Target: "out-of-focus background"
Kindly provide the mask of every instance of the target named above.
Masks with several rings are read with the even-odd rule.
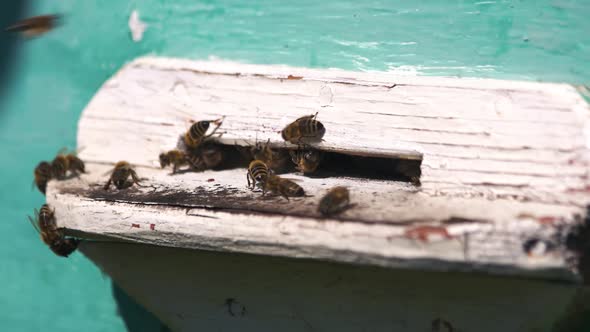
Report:
[[[67,259],[55,257],[41,241],[25,217],[44,202],[44,196],[31,188],[33,167],[41,160],[52,159],[61,147],[75,147],[77,122],[82,110],[103,82],[125,63],[138,56],[148,54],[204,59],[212,56],[235,61],[269,64],[280,63],[294,66],[389,71],[407,75],[434,75],[552,81],[590,84],[590,1],[562,0],[466,1],[421,0],[359,1],[355,0],[295,1],[186,0],[104,1],[93,0],[27,1],[4,2],[0,7],[0,23],[5,27],[21,17],[54,13],[63,15],[62,26],[44,36],[29,40],[2,31],[0,41],[0,148],[2,152],[0,198],[0,232],[4,238],[0,244],[0,325],[7,331],[124,331],[125,323],[117,314],[117,307],[110,280],[78,252]],[[134,9],[148,26],[141,42],[132,42],[128,24],[129,16]],[[117,292],[117,299],[124,303],[119,310],[140,316],[144,326],[137,331],[158,330],[157,324],[143,316],[123,294]]]

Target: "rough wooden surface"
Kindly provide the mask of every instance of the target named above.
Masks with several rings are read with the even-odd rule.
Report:
[[[482,269],[486,271],[572,280],[576,278],[575,257],[562,243],[569,228],[583,215],[590,198],[588,178],[588,107],[572,86],[565,85],[466,79],[401,77],[378,73],[363,73],[152,58],[141,58],[126,66],[103,86],[86,108],[79,125],[78,144],[91,172],[80,180],[50,183],[47,199],[56,209],[59,224],[72,230],[158,245],[325,259],[359,263],[439,269]],[[214,119],[224,115],[222,143],[244,145],[268,139],[277,146],[283,144],[278,130],[295,118],[316,112],[327,129],[321,149],[361,155],[373,155],[422,160],[421,187],[402,182],[351,178],[309,178],[291,174],[287,176],[298,179],[309,196],[288,202],[278,197],[263,199],[245,188],[245,169],[169,175],[169,171],[156,169],[158,153],[176,147],[179,135],[188,129],[191,120]],[[107,193],[99,188],[106,179],[102,174],[119,159],[138,165],[145,187]],[[334,219],[320,219],[315,209],[322,194],[333,185],[347,185],[357,206]]]

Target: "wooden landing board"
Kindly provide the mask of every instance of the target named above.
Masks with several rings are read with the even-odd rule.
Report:
[[[157,58],[140,58],[122,69],[101,88],[84,111],[79,124],[78,145],[91,173],[81,179],[50,183],[47,199],[56,209],[59,224],[70,231],[167,246],[322,259],[396,267],[473,270],[572,280],[576,279],[575,256],[566,250],[563,241],[570,227],[580,220],[590,199],[588,176],[588,106],[572,87],[566,85],[470,79],[399,77],[384,73],[363,73]],[[179,136],[189,128],[191,120],[215,119],[224,116],[222,143],[245,145],[269,139],[276,146],[286,146],[278,132],[292,120],[315,112],[327,129],[319,149],[357,155],[422,159],[421,187],[403,182],[344,177],[311,178],[289,173],[308,192],[308,197],[286,200],[276,197],[260,199],[260,193],[247,191],[244,169],[173,175],[158,168],[158,154],[175,147]],[[120,159],[137,165],[145,187],[105,192],[98,186],[106,181],[105,171]],[[348,186],[356,206],[334,219],[319,218],[316,205],[323,194],[334,185]]]

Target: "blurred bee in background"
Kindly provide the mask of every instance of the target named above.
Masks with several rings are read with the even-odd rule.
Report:
[[[59,24],[60,16],[56,15],[42,15],[23,19],[8,27],[4,31],[11,32],[18,32],[22,33],[26,37],[36,37],[46,33],[54,28]]]
[[[263,187],[264,184],[269,175],[270,171],[267,165],[263,161],[259,160],[253,160],[249,165],[247,174],[248,188],[253,190],[257,187]]]
[[[109,180],[104,186],[104,190],[108,190],[112,182],[117,189],[123,189],[131,186],[135,184],[139,185],[140,180],[137,174],[133,168],[128,162],[124,161],[120,161],[115,164],[114,169],[109,172],[111,174]],[[131,183],[127,182],[129,177],[131,177]]]
[[[76,250],[80,240],[72,238],[66,238],[64,235],[63,230],[58,228],[55,218],[55,212],[46,204],[44,204],[39,211],[34,210],[35,218],[27,217],[35,229],[40,235],[43,242],[57,255],[63,257],[68,257],[72,252]]]
[[[169,165],[173,165],[173,174],[177,172],[178,168],[182,166],[188,165],[187,154],[183,151],[176,149],[159,154],[159,159],[161,168],[165,168]]]
[[[52,179],[53,175],[53,170],[50,163],[45,161],[41,161],[36,167],[34,171],[34,183],[37,187],[44,195],[46,192],[47,183]]]
[[[320,163],[322,155],[320,151],[316,150],[298,150],[294,151],[292,150],[288,152],[290,153],[292,162],[296,165],[297,170],[305,174],[312,173],[316,171]]]
[[[325,128],[323,124],[316,120],[317,114],[300,117],[285,127],[281,132],[282,137],[284,140],[293,144],[300,144],[305,141],[308,142],[316,142],[321,141],[325,133]]]
[[[209,169],[213,169],[217,167],[221,164],[224,159],[224,155],[219,145],[215,144],[204,143],[196,149],[190,152],[186,155],[187,161],[190,165],[193,170],[198,171],[203,171]]]
[[[263,197],[267,191],[269,191],[275,194],[279,194],[289,200],[289,197],[300,197],[305,195],[305,192],[303,188],[291,180],[290,179],[282,178],[276,175],[270,175],[267,176],[264,182],[262,183]]]
[[[196,148],[205,140],[215,134],[215,133],[221,125],[223,121],[224,117],[216,120],[209,120],[199,121],[193,124],[185,134],[183,137],[183,141],[187,148],[192,149]],[[211,124],[214,124],[215,126],[210,134],[206,134]]]
[[[339,186],[340,187],[335,187],[328,191],[328,193],[321,199],[318,207],[318,211],[324,216],[328,216],[340,213],[352,206],[350,203],[349,192],[347,188]]]
[[[51,164],[53,176],[58,179],[63,179],[66,175],[67,171],[69,171],[74,175],[78,176],[80,172],[81,173],[85,173],[85,165],[83,161],[77,157],[75,152],[66,153],[66,149],[61,149],[53,160]]]
[[[270,138],[265,144],[257,142],[255,146],[251,148],[251,152],[253,159],[262,161],[275,173],[279,173],[283,172],[286,168],[288,163],[288,155],[284,151],[278,150],[273,150],[270,146]]]

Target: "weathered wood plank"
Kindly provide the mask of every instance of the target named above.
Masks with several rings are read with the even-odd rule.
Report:
[[[577,281],[576,257],[563,243],[569,229],[579,222],[590,200],[588,132],[589,108],[573,87],[561,84],[442,78],[401,77],[380,73],[365,73],[154,58],[142,58],[132,62],[107,81],[86,108],[79,124],[78,145],[91,173],[78,179],[50,183],[47,199],[56,209],[59,224],[72,231],[164,246],[324,259],[333,261],[440,270],[483,270],[487,272]],[[245,168],[173,175],[157,166],[159,153],[175,147],[192,120],[213,119],[225,116],[220,143],[246,145],[269,139],[275,147],[293,147],[283,142],[278,131],[295,118],[316,112],[328,130],[318,148],[348,154],[422,160],[420,186],[404,182],[340,176],[312,178],[289,173],[306,191],[308,196],[287,201],[277,197],[264,198],[246,189]],[[107,179],[102,174],[119,159],[136,164],[146,186],[119,191],[104,191],[100,187]],[[355,207],[332,219],[321,218],[316,210],[319,199],[331,186],[342,185],[349,187]]]

